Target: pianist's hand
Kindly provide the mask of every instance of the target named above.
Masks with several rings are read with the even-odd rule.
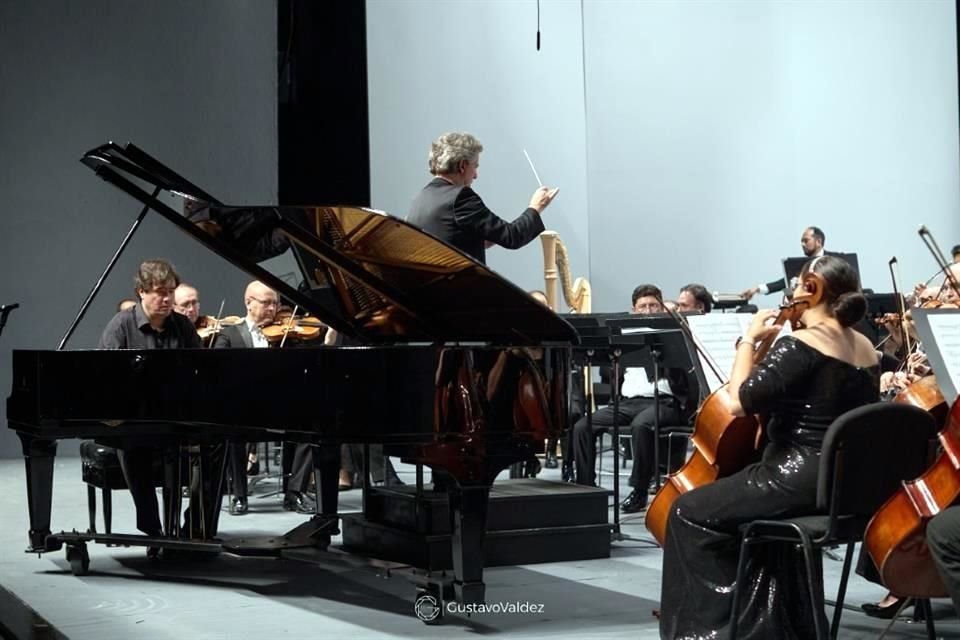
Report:
[[[558,188],[551,188],[542,186],[535,191],[530,200],[529,207],[535,209],[538,213],[542,213],[545,208],[549,205],[557,194],[559,190]]]

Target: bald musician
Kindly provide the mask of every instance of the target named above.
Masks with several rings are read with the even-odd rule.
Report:
[[[269,344],[262,331],[262,327],[272,323],[276,316],[280,298],[273,289],[258,280],[247,284],[244,294],[244,302],[247,312],[244,321],[237,325],[224,327],[214,340],[213,348],[268,348]],[[231,442],[228,446],[228,457],[227,472],[233,493],[229,511],[233,515],[242,515],[248,512],[247,457],[247,443]]]

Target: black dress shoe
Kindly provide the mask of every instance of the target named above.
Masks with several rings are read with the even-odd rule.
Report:
[[[231,515],[245,515],[248,511],[248,503],[246,498],[240,497],[235,497],[231,502],[230,509],[229,511]]]
[[[316,514],[316,502],[305,494],[300,492],[287,492],[283,504],[284,509],[290,511],[294,511],[305,514]]]
[[[621,513],[636,513],[641,511],[647,507],[647,494],[645,491],[641,491],[634,489],[621,504],[620,507]]]
[[[148,559],[153,560],[159,560],[161,553],[161,548],[154,546],[148,546],[146,549],[146,555]],[[145,534],[151,537],[158,538],[164,537],[162,531],[158,531],[152,532],[148,532]]]
[[[865,603],[860,606],[866,616],[883,619],[891,619],[895,617],[900,610],[903,603],[906,598],[897,598],[888,605],[883,606],[873,603]]]
[[[552,469],[558,468],[558,461],[556,453],[553,451],[549,451],[546,456],[545,465],[544,463],[545,468]]]

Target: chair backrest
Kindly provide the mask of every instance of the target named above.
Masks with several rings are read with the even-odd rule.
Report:
[[[870,516],[901,487],[902,481],[917,478],[928,468],[937,432],[935,420],[929,413],[913,406],[888,402],[868,405],[854,409],[841,415],[831,424],[824,438],[818,480],[817,508],[822,512],[837,515]]]

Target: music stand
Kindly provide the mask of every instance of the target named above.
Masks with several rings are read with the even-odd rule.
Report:
[[[951,407],[960,390],[960,351],[957,347],[960,334],[960,309],[921,309],[913,308],[911,312],[917,331],[942,394],[948,405]]]
[[[632,315],[627,312],[579,314],[565,314],[561,316],[573,326],[580,338],[580,342],[572,348],[572,363],[586,367],[607,365],[610,361],[610,352],[609,329],[606,325],[606,321],[617,318],[626,318]],[[584,401],[584,408],[588,432],[593,433],[592,417],[594,404],[594,393],[592,377],[587,385]],[[573,430],[568,428],[567,439],[567,452],[573,452]],[[572,403],[572,385],[568,385],[568,403]],[[574,471],[571,464],[570,471]]]
[[[814,258],[806,256],[800,256],[798,257],[789,257],[782,260],[786,286],[791,291],[795,286],[795,282],[802,270],[803,266]],[[858,288],[860,285],[860,277],[858,257],[857,253],[832,253],[825,254],[845,260],[853,268],[857,275]]]
[[[660,393],[658,384],[661,367],[682,369],[688,371],[698,366],[697,360],[690,357],[691,350],[686,337],[673,318],[667,315],[658,314],[650,316],[634,315],[628,318],[608,320],[607,324],[610,329],[611,361],[613,367],[611,392],[614,408],[613,416],[614,462],[615,469],[619,469],[619,425],[618,421],[620,397],[619,380],[621,366],[642,366],[654,381],[654,473],[656,491],[660,490],[660,416]],[[615,539],[623,539],[619,526],[619,473],[614,474],[614,494],[616,506],[614,518]]]
[[[898,302],[898,295],[894,293],[864,293],[867,303],[867,315],[874,316],[883,315],[889,313],[900,314],[900,302],[904,300],[902,295],[899,296],[900,300]]]

